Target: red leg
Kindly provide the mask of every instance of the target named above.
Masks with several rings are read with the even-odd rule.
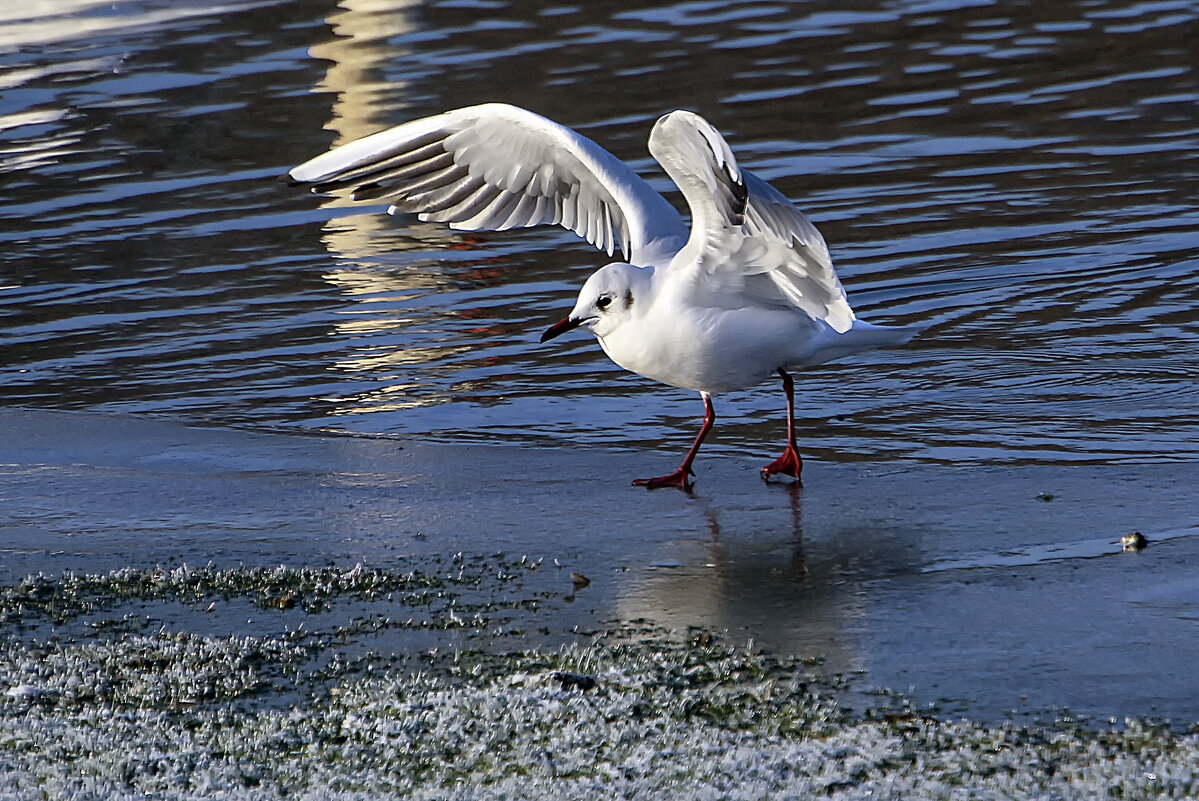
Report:
[[[710,395],[705,392],[701,392],[705,407],[705,414],[702,426],[695,440],[679,468],[672,473],[661,477],[634,480],[632,484],[650,489],[665,487],[673,487],[685,490],[690,490],[691,486],[690,476],[694,475],[692,465],[702,443],[715,422],[715,414]]]
[[[762,469],[761,473],[762,479],[768,481],[772,475],[780,474],[787,475],[799,480],[802,468],[802,460],[798,451],[796,439],[794,419],[794,397],[793,382],[789,374],[780,368],[778,372],[783,380],[783,386],[787,401],[787,428],[788,434],[786,448],[781,456]]]

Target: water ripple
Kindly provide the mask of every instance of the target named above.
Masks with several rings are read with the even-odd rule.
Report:
[[[47,9],[0,11],[0,353],[0,403],[130,411],[263,426],[300,425],[481,441],[520,440],[680,448],[698,424],[699,400],[618,371],[583,337],[542,348],[536,335],[570,306],[575,288],[604,258],[557,231],[470,235],[309,198],[273,177],[331,144],[446,107],[499,99],[528,106],[590,134],[667,190],[643,143],[654,118],[670,106],[694,107],[726,132],[742,160],[809,211],[829,241],[850,295],[863,316],[925,327],[913,345],[811,370],[798,383],[806,452],[829,459],[905,458],[935,461],[1166,461],[1199,457],[1195,352],[1199,354],[1199,213],[1199,78],[1193,55],[1199,11],[1186,2],[1073,2],[1027,7],[961,2],[899,2],[875,9],[814,9],[802,4],[715,2],[567,5],[280,2],[189,3],[176,9],[70,0]],[[766,387],[723,399],[715,451],[770,454],[780,433],[780,392]]]

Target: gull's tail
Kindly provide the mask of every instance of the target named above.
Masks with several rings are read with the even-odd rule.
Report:
[[[921,333],[922,329],[914,326],[886,326],[869,323],[855,318],[850,329],[841,333],[834,332],[831,328],[827,330],[827,336],[821,338],[814,348],[809,358],[803,361],[802,366],[810,366],[833,361],[863,351],[881,347],[902,345]]]
[[[836,340],[849,344],[860,345],[861,349],[905,344],[921,332],[921,328],[914,326],[886,326],[869,323],[860,319],[855,319],[850,330],[838,335]]]

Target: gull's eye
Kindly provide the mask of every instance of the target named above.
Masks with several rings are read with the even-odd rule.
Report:
[[[612,300],[611,296],[603,295],[597,299],[595,304],[598,309],[603,310],[607,308],[610,304]]]

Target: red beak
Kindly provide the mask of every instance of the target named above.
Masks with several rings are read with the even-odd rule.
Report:
[[[543,343],[560,335],[576,328],[582,323],[582,319],[575,319],[568,317],[548,328],[541,336],[540,342]]]

